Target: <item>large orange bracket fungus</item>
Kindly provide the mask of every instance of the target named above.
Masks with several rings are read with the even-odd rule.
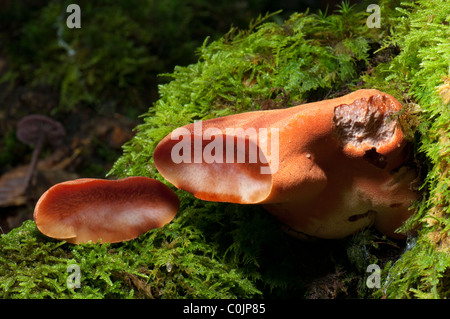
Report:
[[[50,237],[59,239],[76,244],[90,242],[120,242],[136,238],[141,234],[155,228],[161,227],[171,221],[175,216],[179,207],[179,199],[171,189],[159,181],[145,177],[130,177],[119,180],[109,180],[86,178],[78,179],[57,184],[46,191],[39,200],[35,208],[34,217],[38,229],[44,234]]]
[[[321,238],[342,238],[368,226],[373,225],[384,234],[394,237],[402,236],[394,232],[411,214],[410,206],[419,194],[410,188],[417,175],[415,170],[404,165],[408,154],[407,142],[401,128],[393,115],[402,109],[402,105],[390,95],[376,90],[359,90],[339,98],[301,105],[285,109],[248,112],[194,123],[178,128],[160,142],[154,152],[154,162],[161,175],[177,187],[185,190],[204,200],[251,204],[261,204],[293,232]]]

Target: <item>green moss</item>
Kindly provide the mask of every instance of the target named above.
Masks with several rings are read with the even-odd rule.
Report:
[[[403,228],[407,230],[419,229],[415,246],[407,252],[388,271],[389,277],[383,293],[390,298],[444,298],[450,295],[449,283],[450,271],[450,242],[449,233],[450,227],[449,212],[450,194],[449,187],[450,183],[449,166],[450,143],[449,136],[450,106],[447,94],[450,59],[450,4],[445,1],[418,1],[413,3],[405,1],[392,19],[392,32],[389,38],[385,40],[384,48],[395,46],[399,47],[400,53],[389,62],[379,65],[370,76],[365,76],[366,85],[394,93],[407,104],[420,106],[420,124],[416,133],[417,158],[421,158],[423,184],[422,189],[424,195],[422,200],[416,204],[416,213]]]
[[[260,293],[249,280],[244,277],[238,269],[229,268],[214,257],[214,250],[190,227],[181,227],[178,223],[149,233],[136,240],[121,244],[85,244],[77,246],[49,239],[41,235],[32,221],[27,221],[23,225],[0,238],[1,251],[0,256],[0,298],[7,298],[181,298],[212,298],[255,297]],[[80,266],[80,288],[71,288],[67,286],[67,280],[73,282],[66,268],[73,264]]]

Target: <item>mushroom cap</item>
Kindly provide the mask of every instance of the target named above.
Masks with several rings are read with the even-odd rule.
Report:
[[[359,90],[339,98],[295,106],[287,109],[248,112],[205,121],[187,125],[172,132],[159,143],[154,152],[155,166],[164,177],[177,187],[192,193],[200,199],[248,204],[263,204],[266,209],[295,231],[323,238],[341,238],[369,225],[374,224],[388,234],[395,237],[394,232],[411,213],[408,209],[417,194],[409,189],[409,185],[415,175],[412,171],[402,175],[407,180],[399,179],[396,173],[407,157],[407,143],[397,121],[390,117],[403,106],[393,97],[379,90]],[[228,151],[234,151],[234,160],[227,161],[227,141],[235,141]],[[240,152],[245,152],[245,161],[241,163],[235,160]],[[248,132],[242,135],[233,134],[231,129]],[[245,145],[245,149],[236,147],[238,141]],[[205,153],[217,161],[205,160]],[[257,155],[257,160],[251,161],[252,152]]]
[[[155,228],[161,227],[171,221],[175,216],[179,207],[179,200],[177,196],[169,187],[154,179],[146,177],[131,177],[118,180],[111,180],[84,178],[63,182],[55,185],[46,191],[40,198],[35,206],[34,219],[39,230],[47,236],[76,244],[90,242],[119,242],[134,239],[143,233]]]
[[[24,143],[30,145],[36,145],[41,135],[44,135],[45,140],[49,143],[55,146],[61,144],[65,135],[65,130],[61,123],[53,120],[46,116],[38,114],[34,114],[23,117],[18,124],[17,135],[18,139]]]

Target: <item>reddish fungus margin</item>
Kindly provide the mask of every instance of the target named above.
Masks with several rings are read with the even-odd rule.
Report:
[[[179,199],[173,191],[161,182],[147,177],[131,177],[118,180],[111,180],[84,178],[57,184],[46,191],[37,202],[34,213],[34,219],[39,230],[47,236],[76,244],[90,242],[119,242],[134,239],[143,233],[155,228],[161,227],[171,221],[175,216],[179,207]]]
[[[407,161],[407,142],[399,125],[392,115],[403,107],[394,97],[377,90],[359,90],[343,97],[291,107],[286,109],[249,112],[203,121],[200,132],[195,123],[179,128],[164,138],[155,149],[154,158],[156,167],[165,178],[176,186],[192,193],[200,199],[248,204],[262,204],[294,233],[324,238],[342,238],[372,224],[387,236],[398,237],[395,231],[413,212],[408,208],[419,195],[410,187],[417,175],[415,170],[402,165]],[[227,154],[226,142],[237,139],[245,139],[247,146],[257,142],[259,161],[248,162],[226,161],[210,161],[221,157],[216,154]],[[278,149],[262,147],[259,139],[252,135],[262,129],[279,134]],[[187,148],[180,148],[179,143],[196,148],[210,155],[209,161],[185,155]],[[238,128],[247,133],[236,137],[226,133]],[[271,174],[261,174],[259,169],[267,165]],[[275,150],[277,154],[275,163],[273,155]],[[271,136],[261,140],[267,142]]]

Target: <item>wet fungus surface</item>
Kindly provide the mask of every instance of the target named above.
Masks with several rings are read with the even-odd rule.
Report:
[[[161,174],[174,185],[191,193],[202,200],[231,202],[245,204],[262,204],[283,223],[288,231],[300,237],[304,235],[325,238],[343,238],[361,229],[373,225],[384,234],[394,237],[403,236],[395,232],[412,213],[410,206],[419,194],[410,186],[417,176],[416,170],[404,165],[408,158],[408,146],[401,128],[393,115],[402,109],[402,105],[392,96],[376,90],[359,90],[341,97],[282,109],[248,112],[190,124],[176,130],[164,138],[155,149],[154,156],[155,165]]]

